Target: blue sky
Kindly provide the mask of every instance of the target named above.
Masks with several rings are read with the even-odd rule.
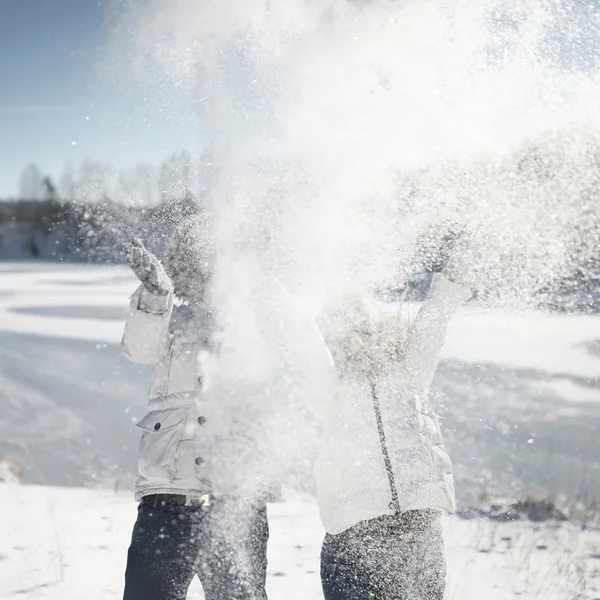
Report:
[[[24,167],[31,162],[38,164],[44,173],[58,179],[69,162],[76,166],[87,157],[125,167],[146,161],[155,163],[176,150],[191,149],[196,140],[193,113],[183,102],[174,111],[175,117],[169,126],[162,125],[151,102],[140,102],[137,96],[143,92],[133,86],[123,90],[123,82],[112,76],[101,50],[108,36],[106,13],[107,5],[93,0],[0,0],[0,198],[17,194],[19,176]]]

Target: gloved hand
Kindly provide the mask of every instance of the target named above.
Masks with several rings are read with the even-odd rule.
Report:
[[[133,238],[131,242],[125,245],[127,262],[135,274],[144,286],[150,293],[161,296],[166,296],[172,291],[172,284],[170,279],[160,262],[153,254],[146,249],[141,241],[137,238]]]
[[[416,253],[413,261],[417,270],[424,270],[428,272],[438,273],[442,271],[449,260],[454,246],[462,231],[463,227],[454,222],[443,221],[432,224],[418,236],[415,249]]]
[[[451,246],[448,250],[449,257],[442,272],[444,276],[452,282],[468,286],[472,285],[476,276],[476,266],[477,262],[475,248],[475,231],[473,227],[468,225],[460,229],[453,229],[451,236]]]

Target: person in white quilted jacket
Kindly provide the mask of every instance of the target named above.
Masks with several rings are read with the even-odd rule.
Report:
[[[200,216],[185,222],[176,233],[162,265],[137,239],[128,246],[128,262],[142,283],[132,296],[122,344],[124,354],[133,361],[154,366],[154,377],[150,388],[148,413],[138,423],[142,435],[139,453],[135,497],[140,502],[126,567],[124,600],[184,600],[192,578],[198,574],[207,600],[265,600],[267,528],[266,502],[273,490],[273,477],[264,459],[271,449],[261,444],[263,420],[260,413],[260,390],[242,385],[236,387],[233,372],[226,368],[215,325],[216,317],[210,294],[215,258],[209,223]]]
[[[429,294],[413,322],[407,322],[385,311],[371,296],[354,293],[346,294],[330,303],[321,316],[319,324],[335,365],[334,392],[313,407],[321,419],[323,430],[316,472],[319,506],[323,523],[327,532],[321,555],[321,577],[326,600],[355,600],[369,598],[413,600],[442,600],[445,586],[445,558],[440,518],[443,512],[455,510],[455,498],[451,461],[444,445],[439,424],[427,396],[435,371],[449,322],[456,309],[470,297],[471,261],[468,236],[464,235],[456,243],[443,273],[434,275]]]

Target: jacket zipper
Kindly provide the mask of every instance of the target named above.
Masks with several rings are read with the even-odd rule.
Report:
[[[389,507],[394,510],[395,514],[400,514],[401,510],[399,500],[394,474],[384,429],[380,405],[376,390],[375,382],[370,382],[373,404],[377,425],[381,450],[388,479],[391,497],[391,502]]]
[[[169,384],[171,373],[172,360],[174,348],[174,338],[171,338],[170,343],[168,358],[169,364],[168,362],[167,378],[166,376],[167,382],[167,387],[165,397],[169,395]]]

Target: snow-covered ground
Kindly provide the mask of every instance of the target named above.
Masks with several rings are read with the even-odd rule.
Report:
[[[0,407],[0,453],[15,456],[24,462],[26,482],[77,485],[101,480],[111,485],[128,485],[134,462],[138,436],[133,423],[144,414],[150,371],[127,362],[118,349],[129,297],[137,282],[127,268],[53,264],[40,262],[0,263]],[[537,313],[517,314],[487,312],[467,307],[454,318],[431,394],[456,466],[459,500],[470,503],[479,492],[510,493],[516,497],[527,493],[600,496],[600,317]]]
[[[137,282],[126,268],[33,263],[0,263],[0,454],[17,459],[25,465],[25,483],[101,487],[97,490],[0,484],[0,597],[73,599],[119,597],[126,549],[136,508],[129,492],[114,489],[129,487],[139,435],[133,424],[143,414],[150,371],[124,361],[118,348],[129,297]],[[456,468],[458,494],[462,504],[471,503],[478,493],[487,491],[516,498],[531,492],[541,494],[558,493],[571,499],[598,500],[600,493],[600,316],[494,313],[467,307],[453,320],[432,393]],[[453,516],[446,521],[450,568],[449,599],[544,598],[600,598],[600,536],[591,530],[582,531],[574,525],[495,524],[485,520],[463,521]],[[322,532],[312,498],[290,490],[284,503],[270,506],[272,541],[270,547],[269,585],[272,598],[319,598],[318,557]]]
[[[56,600],[101,600],[121,596],[126,553],[136,508],[128,494],[94,490],[8,485],[0,486],[0,513],[3,517],[0,527],[0,597],[13,600],[22,598]],[[495,524],[485,520],[462,521],[454,516],[445,520],[449,567],[447,600],[508,600],[517,597],[527,600],[592,600],[600,597],[600,533],[591,530],[583,531],[572,525],[543,524],[536,527],[523,523]],[[314,500],[306,495],[287,494],[287,501],[269,506],[271,535],[269,547],[268,589],[271,600],[317,600],[321,597],[319,574],[319,551],[323,534]],[[200,586],[196,578],[187,598],[202,599]]]

